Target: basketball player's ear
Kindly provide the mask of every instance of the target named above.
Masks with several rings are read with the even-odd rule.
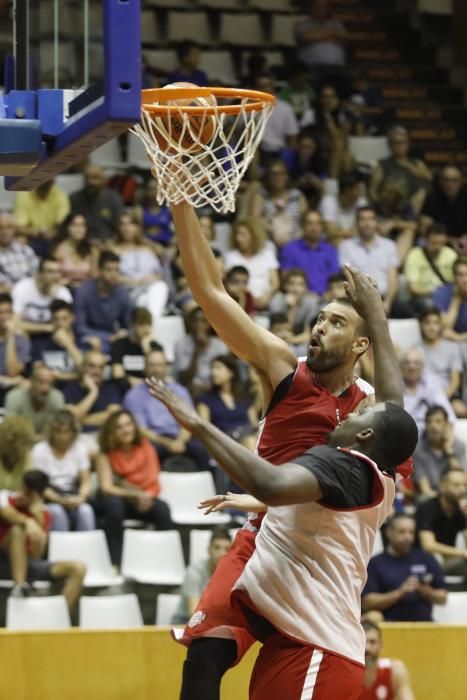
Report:
[[[360,356],[365,353],[369,346],[369,338],[361,336],[355,339],[352,345],[352,351]]]
[[[356,436],[357,438],[360,442],[364,442],[372,438],[374,434],[374,432],[373,428],[368,427],[359,432]]]

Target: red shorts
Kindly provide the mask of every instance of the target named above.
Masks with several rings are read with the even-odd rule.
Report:
[[[201,598],[197,608],[184,630],[179,636],[177,629],[173,631],[174,637],[188,647],[194,639],[201,637],[212,637],[234,639],[237,644],[237,654],[236,663],[238,663],[250,647],[256,640],[246,629],[244,618],[242,614],[231,607],[231,591],[255,549],[256,533],[242,528],[237,534],[230,550],[220,561]]]
[[[268,638],[263,645],[257,658],[251,678],[249,696],[250,700],[357,700],[362,692],[364,677],[364,667],[358,664],[311,646],[302,645],[278,633]]]

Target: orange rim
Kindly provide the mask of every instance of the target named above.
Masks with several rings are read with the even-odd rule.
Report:
[[[249,112],[262,110],[268,105],[273,106],[277,99],[271,94],[254,90],[217,87],[195,87],[191,88],[179,87],[168,89],[163,88],[147,89],[142,91],[142,109],[149,114],[165,114],[176,109],[189,114],[201,113],[206,114],[216,114],[220,112],[231,114],[237,114],[243,111]],[[209,97],[253,100],[245,104],[233,105],[213,105],[199,106],[169,105],[164,102],[182,99]]]

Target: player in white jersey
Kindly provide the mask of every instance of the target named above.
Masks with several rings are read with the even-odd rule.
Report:
[[[391,511],[395,491],[394,478],[396,467],[413,453],[417,440],[417,428],[411,416],[395,403],[380,403],[352,415],[332,432],[327,445],[314,447],[280,468],[253,454],[200,417],[191,407],[181,401],[160,381],[150,380],[150,392],[167,407],[179,422],[205,444],[219,465],[247,492],[268,505],[268,511],[257,539],[255,551],[234,587],[231,603],[242,613],[250,632],[264,644],[255,665],[250,688],[250,700],[357,700],[362,689],[366,638],[360,623],[360,597],[366,578],[366,568],[373,549],[377,531]]]

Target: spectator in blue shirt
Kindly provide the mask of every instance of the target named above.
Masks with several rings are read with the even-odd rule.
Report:
[[[378,610],[382,612],[386,621],[406,621],[415,622],[432,621],[432,604],[446,604],[447,595],[443,574],[440,566],[434,557],[421,549],[414,547],[416,528],[414,518],[403,513],[397,513],[391,518],[386,531],[388,543],[386,551],[372,558],[368,566],[368,578],[362,596],[362,612]]]
[[[202,87],[207,86],[208,82],[208,78],[206,73],[198,68],[201,57],[201,51],[199,46],[194,42],[190,40],[186,40],[181,43],[177,49],[177,53],[179,64],[178,68],[168,75],[167,82],[169,84],[177,82],[189,82]]]
[[[339,273],[340,269],[337,252],[335,248],[324,240],[324,228],[320,214],[315,211],[308,211],[303,217],[303,238],[287,243],[280,251],[280,264],[281,270],[287,270],[293,268],[302,268],[306,274],[309,290],[321,295],[326,291],[330,277]]]
[[[187,457],[195,463],[198,469],[209,469],[209,454],[201,443],[191,438],[191,434],[180,426],[162,403],[150,395],[147,385],[143,383],[135,386],[126,394],[123,403],[123,408],[131,413],[142,432],[155,446],[161,463],[167,458],[176,455]],[[187,389],[174,381],[168,375],[166,358],[162,351],[152,350],[146,355],[145,376],[158,378],[169,384],[171,390],[184,400],[193,405],[191,397]]]
[[[88,344],[92,349],[108,352],[110,343],[126,335],[129,327],[132,305],[129,295],[125,287],[119,283],[119,256],[111,251],[105,250],[100,253],[98,268],[98,276],[86,282],[78,289],[75,302],[76,330],[80,342]]]
[[[434,304],[443,314],[443,318],[445,329],[445,337],[452,340],[465,342],[467,339],[467,256],[456,258],[453,265],[454,282],[445,285],[435,290],[432,297]]]

